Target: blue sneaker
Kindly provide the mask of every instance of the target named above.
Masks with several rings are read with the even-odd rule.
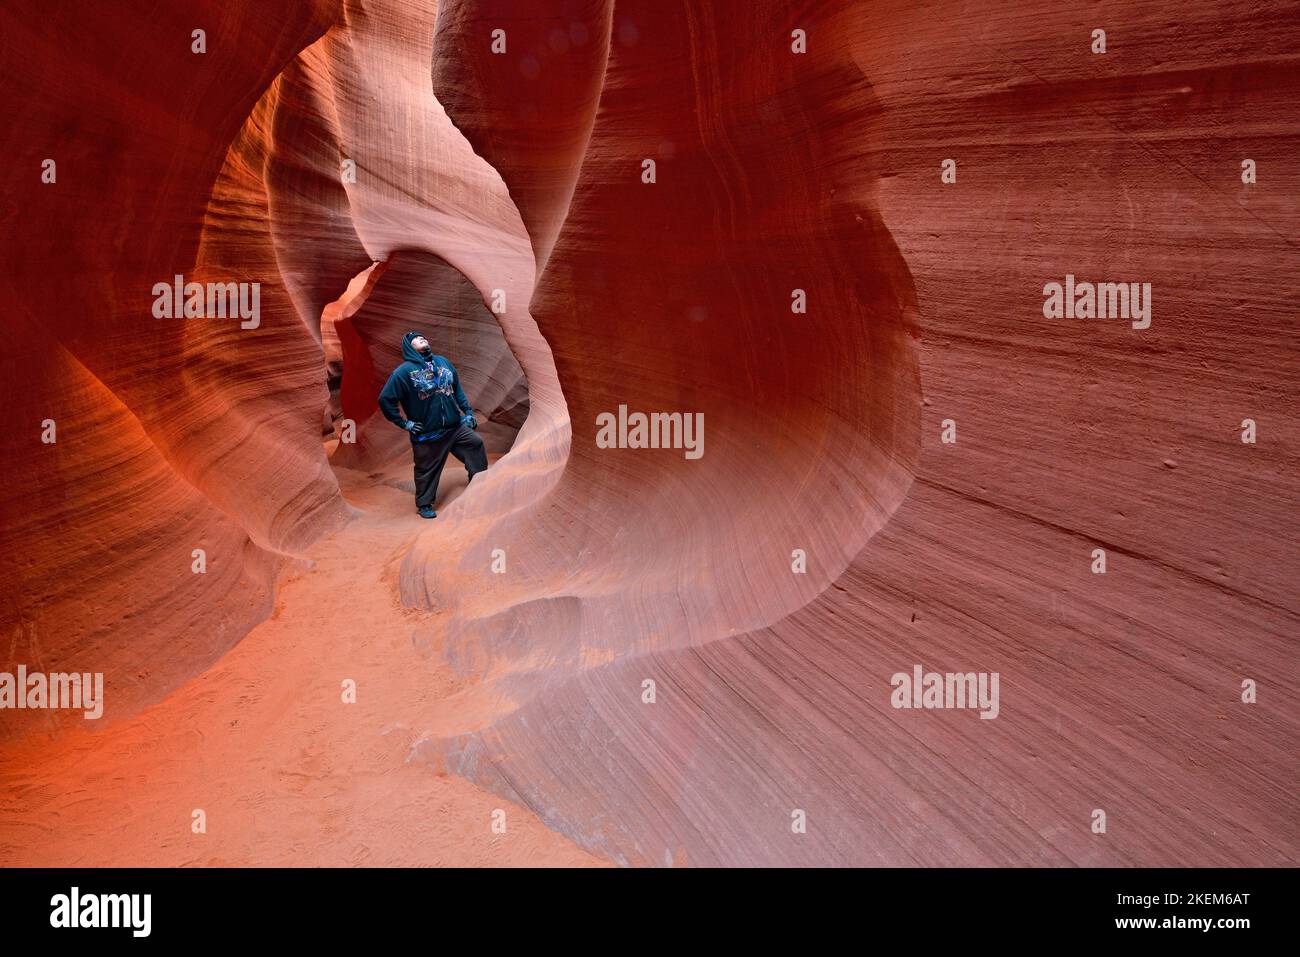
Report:
[[[422,518],[429,519],[433,519],[437,517],[436,511],[430,506],[426,506],[418,509],[418,513]]]

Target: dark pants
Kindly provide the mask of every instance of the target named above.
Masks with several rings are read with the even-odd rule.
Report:
[[[412,443],[417,508],[433,505],[441,474],[449,452],[465,464],[470,481],[477,472],[489,467],[484,442],[475,432],[462,424],[436,440]]]

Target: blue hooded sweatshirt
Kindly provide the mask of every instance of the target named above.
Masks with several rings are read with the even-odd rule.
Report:
[[[407,419],[422,424],[423,430],[419,433],[410,433],[411,443],[429,441],[439,438],[458,426],[464,417],[474,413],[462,388],[455,368],[446,358],[434,354],[422,355],[410,344],[421,333],[409,332],[404,335],[402,353],[405,361],[392,372],[378,398],[379,406],[386,419],[405,430]],[[398,409],[399,401],[405,416]]]

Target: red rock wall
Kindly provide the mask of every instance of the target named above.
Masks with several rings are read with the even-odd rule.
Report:
[[[564,221],[584,157],[605,75],[613,4],[606,0],[568,0],[558,3],[533,0],[472,0],[441,5],[437,21],[432,79],[440,103],[477,151],[501,174],[527,228],[539,266],[544,266]],[[502,54],[494,53],[496,30],[504,31]]]
[[[1125,864],[1276,864],[1294,860],[1297,808],[1285,780],[1294,776],[1295,535],[1294,430],[1286,409],[1296,381],[1286,327],[1294,293],[1295,84],[1292,16],[1221,7],[1183,10],[1178,22],[1134,4],[1089,12],[934,5],[644,4],[618,3],[604,88],[569,214],[539,285],[533,312],[554,353],[574,427],[571,462],[534,528],[498,525],[484,538],[520,549],[533,585],[521,594],[494,586],[452,634],[454,661],[491,691],[451,702],[418,754],[520,799],[578,841],[628,863]],[[620,402],[706,410],[716,470],[660,453],[594,450],[593,415]],[[1153,283],[1153,326],[1043,319],[1042,286],[1066,275]],[[892,709],[890,676],[918,664],[937,671],[1000,671],[1001,715]],[[908,435],[922,443],[915,484],[887,525],[841,574],[837,546],[856,552],[863,524],[834,514],[836,503],[879,487],[869,445],[901,436],[888,459],[911,471]],[[781,615],[793,546],[830,565],[832,588]],[[918,329],[923,410],[907,429],[907,347],[888,348],[890,330]],[[420,547],[406,565],[434,593],[449,563]],[[781,288],[812,285],[808,318],[780,314]],[[1238,440],[1243,417],[1269,423],[1270,440],[1251,446]],[[1274,686],[1270,702],[1241,703],[1244,677]],[[1241,184],[1245,156],[1269,170],[1268,186]],[[659,183],[646,187],[636,177],[642,156],[659,159]],[[769,626],[728,636],[746,606]],[[808,30],[809,54],[789,54],[792,28]],[[1089,52],[1095,26],[1109,31],[1109,53]],[[1091,574],[1093,548],[1108,550],[1107,574]],[[940,183],[943,159],[957,158],[957,183]],[[957,444],[939,442],[944,418],[958,423]],[[1110,815],[1107,835],[1090,830],[1096,808]],[[462,571],[486,567],[466,541]],[[791,833],[793,810],[807,812],[808,833]],[[654,706],[640,698],[646,678],[658,685]],[[801,460],[807,430],[823,441]]]
[[[204,212],[226,151],[262,93],[291,59],[335,22],[339,10],[326,3],[238,5],[202,2],[179,8],[92,10],[81,4],[58,4],[34,12],[9,5],[0,12],[0,35],[4,35],[5,151],[3,290],[6,338],[0,387],[6,422],[0,435],[7,476],[0,497],[0,631],[5,637],[0,668],[104,671],[114,691],[106,702],[106,717],[125,715],[208,665],[270,610],[277,552],[292,553],[345,519],[347,512],[319,444],[319,426],[325,394],[320,355],[291,308],[274,263],[253,255],[241,280],[262,282],[260,328],[154,319],[152,286],[179,273],[197,279]],[[53,728],[56,712],[6,712],[0,738]],[[208,53],[191,53],[191,30],[207,29]],[[208,552],[208,573],[191,572],[195,548]],[[41,182],[42,162],[55,159],[55,183]],[[45,419],[55,420],[57,442],[41,442]],[[257,218],[257,196],[249,196],[245,219]]]
[[[1,269],[14,319],[4,378],[6,483],[0,561],[11,660],[108,671],[127,711],[201,670],[267,612],[278,553],[296,554],[348,516],[320,445],[327,355],[381,378],[386,337],[410,316],[464,332],[481,386],[508,408],[526,380],[530,412],[509,453],[418,538],[400,564],[402,600],[442,613],[417,646],[440,649],[462,689],[411,721],[426,732],[411,756],[495,789],[602,856],[634,864],[1282,864],[1296,860],[1296,437],[1293,423],[1297,109],[1294,5],[1187,4],[1174,14],[1137,3],[1088,7],[816,2],[443,2],[439,8],[402,3],[211,8],[207,61],[187,52],[192,15],[158,14],[148,31],[66,13],[36,24],[6,11],[2,31],[25,53],[4,65],[14,186],[3,199],[14,246]],[[177,271],[263,279],[263,325],[254,331],[152,320],[149,288]],[[1152,325],[1043,318],[1043,284],[1067,275],[1153,284]],[[913,667],[1001,674],[1000,715],[891,708],[889,677]],[[705,452],[596,448],[596,416],[618,410],[704,412]],[[389,263],[333,340],[318,318],[371,262]],[[403,437],[380,429],[347,455],[367,468]],[[202,544],[219,557],[197,593],[188,551]],[[482,308],[499,289],[507,301],[497,342]],[[38,182],[43,155],[60,156],[58,186]],[[57,445],[38,442],[44,416],[61,422]],[[1242,679],[1259,681],[1258,704],[1241,703]],[[1238,440],[1245,417],[1260,424],[1256,445]],[[1106,575],[1091,573],[1093,548],[1107,550]],[[1089,51],[1095,27],[1107,30],[1107,53]],[[790,51],[791,30],[806,30],[807,54]],[[1246,157],[1258,163],[1258,183],[1240,181]]]
[[[109,721],[132,712],[205,668],[271,609],[271,591],[284,557],[298,555],[350,516],[320,441],[327,406],[325,352],[342,348],[321,333],[320,316],[361,270],[403,248],[409,260],[436,248],[453,287],[463,270],[525,302],[534,278],[529,242],[499,179],[452,127],[429,89],[434,9],[395,4],[377,23],[363,4],[202,9],[105,23],[67,7],[37,21],[6,10],[6,33],[25,57],[8,61],[4,87],[16,104],[14,187],[4,199],[13,243],[5,274],[13,350],[5,356],[5,405],[15,412],[3,442],[16,476],[4,493],[3,565],[5,665],[105,672]],[[481,301],[463,320],[479,330],[465,376],[485,414],[501,408],[500,423],[485,430],[498,448],[508,448],[524,402],[522,373]],[[153,286],[180,273],[186,281],[258,282],[262,315],[254,328],[230,320],[155,319]],[[351,317],[354,328],[380,332],[448,323],[411,302],[410,313],[379,323],[375,303]],[[56,727],[58,713],[25,713],[3,722],[0,738]],[[390,450],[406,452],[402,434],[380,422]],[[207,53],[190,51],[194,28],[206,29]],[[57,161],[55,184],[40,182],[41,161]],[[40,442],[44,419],[56,420],[57,443]],[[193,549],[204,549],[210,570],[193,572]],[[356,182],[343,182],[342,159],[356,162]],[[349,449],[341,464],[374,464]],[[86,56],[64,68],[69,43]],[[111,50],[135,64],[124,71]]]

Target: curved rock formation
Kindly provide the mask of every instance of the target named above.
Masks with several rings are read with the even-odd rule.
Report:
[[[26,739],[13,817],[38,823],[42,798],[96,785],[94,770],[128,761],[172,781],[137,745],[156,722],[221,742],[224,694],[322,708],[293,726],[378,762],[451,772],[512,801],[601,858],[628,864],[1283,864],[1297,859],[1295,654],[1296,366],[1288,323],[1297,291],[1295,11],[1190,3],[1177,21],[1130,2],[1086,14],[1046,4],[917,9],[909,3],[646,0],[324,0],[313,5],[219,4],[141,24],[84,22],[104,31],[81,59],[60,46],[83,22],[64,10],[38,25],[5,10],[0,26],[29,54],[2,67],[16,118],[6,135],[22,174],[3,204],[15,243],[3,272],[14,317],[4,373],[6,483],[0,548],[7,663],[106,672],[109,726],[44,759],[29,741],[56,726],[50,712],[2,715],[0,739]],[[484,429],[502,457],[431,524],[400,526],[393,491],[362,482],[405,456],[405,438],[372,413],[401,330],[433,330],[497,425]],[[349,723],[229,648],[270,610],[283,559],[323,557],[328,581],[280,592],[337,604],[354,630],[314,681],[331,687],[353,665],[383,700]],[[150,289],[180,273],[196,281],[261,282],[261,324],[152,318]],[[1044,285],[1081,281],[1150,283],[1151,320],[1045,318]],[[913,670],[999,675],[997,711],[900,708],[892,683]],[[703,414],[703,452],[598,443],[598,424],[619,412]],[[254,632],[300,665],[323,634],[310,615]],[[300,751],[261,704],[251,719],[277,758]],[[327,455],[320,433],[339,416],[357,421],[359,440]],[[394,571],[358,577],[356,547]],[[189,53],[190,31],[205,22],[208,53]],[[47,154],[59,162],[56,184],[33,174]],[[401,748],[362,744],[398,726]],[[137,51],[128,72],[101,50]],[[191,572],[193,548],[210,555],[207,575]]]
[[[613,5],[609,0],[575,0],[559,3],[542,0],[464,0],[440,5],[431,77],[438,99],[473,146],[501,174],[527,228],[539,269],[544,267],[565,219],[585,154],[603,84],[608,53]]]
[[[328,29],[341,12],[330,2],[272,5],[256,12],[209,1],[184,10],[153,10],[148,24],[62,5],[32,17],[11,6],[0,12],[7,44],[22,54],[6,58],[2,81],[13,121],[2,136],[16,162],[2,201],[7,240],[3,274],[7,343],[0,383],[7,422],[0,440],[9,475],[0,494],[0,622],[4,635],[4,671],[22,664],[47,670],[103,671],[112,690],[104,705],[109,719],[128,714],[211,664],[269,611],[278,553],[294,553],[345,520],[348,513],[319,442],[320,409],[326,397],[319,354],[312,355],[272,262],[250,262],[242,281],[261,282],[261,326],[246,331],[225,319],[202,323],[153,318],[154,284],[196,279],[203,214],[225,154],[257,99],[289,60]],[[5,711],[0,740],[57,726],[59,712]],[[208,32],[208,51],[194,55],[190,33],[202,24]],[[195,548],[207,553],[207,573],[192,572]]]
[[[575,429],[570,465],[540,514],[501,522],[457,542],[459,580],[426,538],[406,561],[407,595],[445,596],[478,573],[484,595],[457,602],[448,636],[455,664],[483,686],[442,704],[438,729],[415,753],[521,800],[585,845],[631,863],[1277,863],[1294,859],[1296,806],[1283,787],[1258,788],[1257,773],[1277,784],[1296,765],[1282,744],[1296,732],[1284,640],[1296,617],[1281,583],[1295,580],[1294,545],[1250,531],[1285,522],[1295,489],[1186,510],[1209,473],[1265,485],[1289,452],[1278,392],[1242,392],[1230,403],[1195,354],[1234,328],[1210,317],[1281,277],[1259,263],[1216,265],[1219,282],[1187,289],[1165,248],[1185,196],[1201,207],[1211,256],[1241,230],[1278,259],[1295,258],[1279,227],[1295,217],[1281,190],[1245,208],[1227,106],[1248,97],[1266,112],[1292,84],[1279,62],[1232,74],[1169,66],[1170,46],[1195,62],[1214,31],[1212,14],[1110,70],[1089,52],[1089,33],[1065,14],[1036,20],[1032,40],[979,14],[938,24],[897,4],[879,10],[618,3],[602,99],[568,216],[532,309],[553,350]],[[874,526],[868,501],[891,501],[870,453],[840,434],[801,457],[799,428],[849,423],[883,461],[910,472],[905,415],[909,349],[883,344],[908,326],[907,259],[920,283],[926,396],[919,481],[900,513],[842,575],[838,547],[853,555]],[[1047,325],[1040,288],[1067,273],[1155,281],[1166,326],[1145,340],[1126,325]],[[622,404],[705,409],[716,472],[662,453],[595,449],[594,416]],[[890,677],[919,663],[929,670],[999,672],[1007,693],[999,720],[891,708]],[[1167,97],[1186,97],[1219,135],[1218,187],[1180,162],[1187,112],[1168,113]],[[810,605],[779,607],[792,585],[790,550],[801,545],[838,581]],[[1264,308],[1243,358],[1287,379],[1280,311]],[[522,587],[488,583],[486,549],[505,544],[522,553]],[[1267,451],[1238,442],[1239,420],[1250,411],[1272,420],[1279,441]],[[1279,685],[1273,707],[1242,707],[1241,682],[1258,673]],[[1108,23],[1113,42],[1159,30],[1135,10]],[[791,287],[811,287],[809,318],[797,322],[777,305]],[[1264,116],[1268,139],[1251,145],[1284,178],[1274,140],[1287,126]],[[1127,824],[1102,839],[1088,825],[1105,808]],[[1171,143],[1134,142],[1132,112]],[[1093,546],[1110,551],[1108,578],[1089,573]],[[1174,415],[1205,390],[1194,428]],[[1182,443],[1193,442],[1200,467],[1177,469]],[[654,186],[637,180],[642,157],[660,164]],[[961,177],[942,184],[941,161],[958,155]],[[808,58],[791,55],[788,36],[805,29]],[[1134,188],[1181,173],[1162,196]],[[958,445],[939,441],[948,418],[962,427]],[[865,524],[834,513],[846,495]],[[656,704],[643,702],[645,680],[656,682]],[[945,84],[927,64],[952,64]]]

